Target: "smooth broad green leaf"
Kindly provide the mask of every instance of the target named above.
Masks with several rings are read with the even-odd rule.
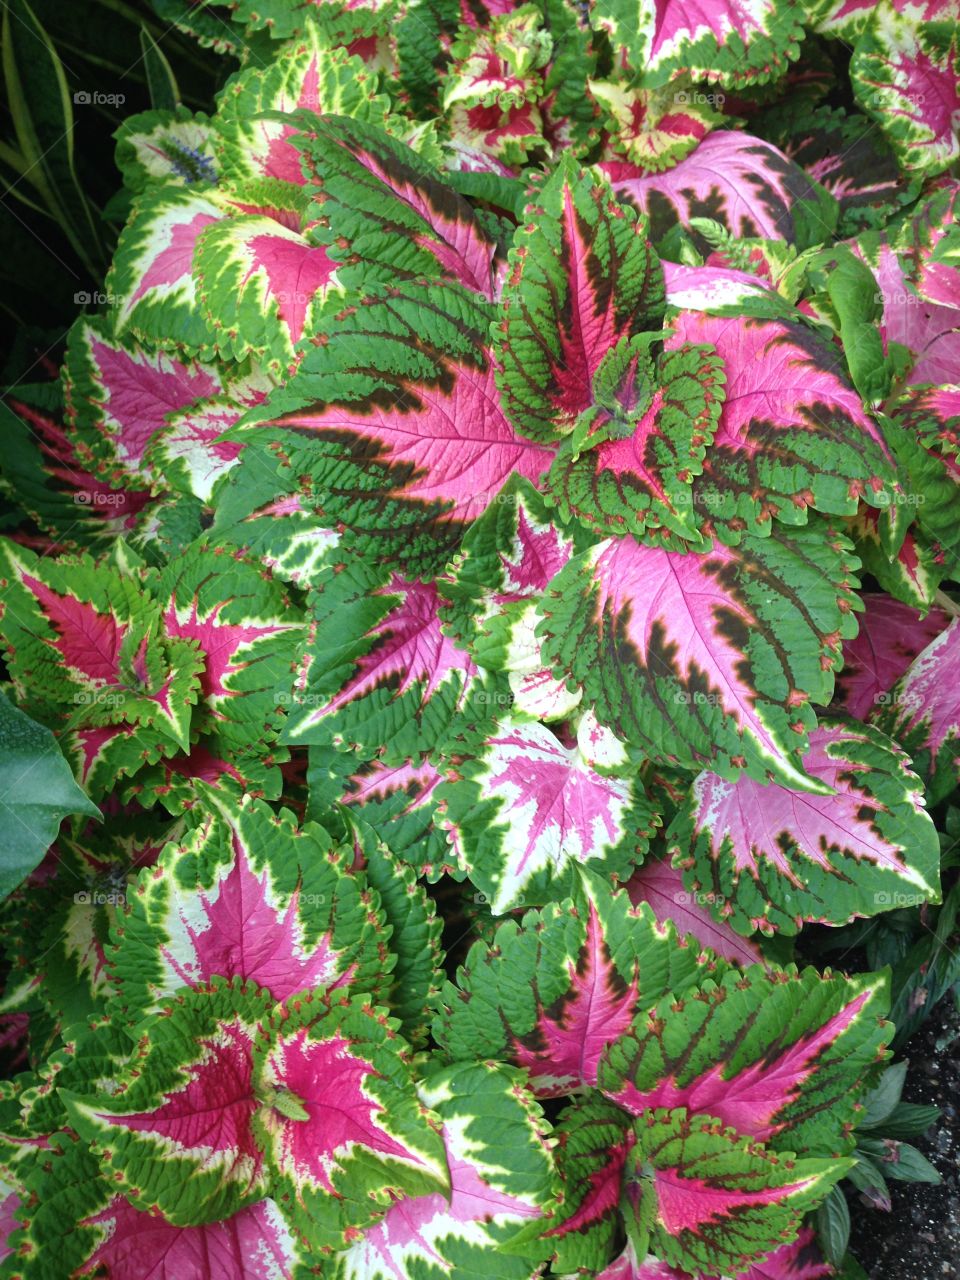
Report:
[[[841,1190],[835,1186],[819,1208],[816,1218],[817,1233],[824,1252],[828,1260],[836,1267],[840,1264],[846,1252],[850,1234],[850,1215],[846,1200]]]
[[[878,1084],[863,1099],[864,1115],[858,1129],[866,1129],[881,1126],[898,1106],[907,1073],[907,1063],[901,1062],[888,1067],[884,1072]]]
[[[886,1137],[898,1140],[904,1140],[923,1135],[939,1118],[942,1112],[938,1106],[900,1102],[893,1111],[877,1128]]]
[[[0,898],[6,897],[40,862],[55,838],[62,818],[70,814],[81,814],[101,819],[100,811],[77,784],[52,733],[20,711],[0,692]]]
[[[893,1142],[893,1153],[894,1157],[886,1169],[887,1177],[896,1181],[926,1183],[932,1185],[940,1185],[943,1180],[938,1170],[913,1146],[900,1142]]]

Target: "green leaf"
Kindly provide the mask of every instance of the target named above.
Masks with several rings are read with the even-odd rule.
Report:
[[[839,1266],[846,1252],[849,1240],[851,1224],[849,1210],[844,1194],[838,1187],[834,1187],[819,1209],[816,1216],[816,1226],[819,1239],[825,1255],[832,1265]]]
[[[29,718],[0,693],[0,898],[6,897],[40,862],[55,838],[62,818],[70,814],[81,814],[100,819],[102,814],[75,781],[52,733]]]
[[[879,1127],[893,1112],[899,1103],[907,1071],[907,1063],[901,1062],[887,1068],[883,1074],[878,1084],[863,1100],[865,1111],[864,1117],[858,1128],[863,1129]]]
[[[902,1140],[923,1135],[939,1118],[942,1110],[936,1106],[901,1102],[879,1127],[885,1137]]]
[[[159,110],[174,110],[180,100],[180,92],[173,70],[159,45],[155,42],[146,25],[141,25],[140,41],[152,107]]]
[[[917,1149],[906,1143],[895,1143],[896,1159],[886,1168],[887,1176],[896,1181],[919,1182],[937,1185],[942,1184],[942,1178],[939,1172]]]
[[[27,164],[31,181],[86,268],[95,279],[100,277],[101,246],[94,219],[75,171],[73,137],[75,126],[73,108],[63,66],[53,43],[26,0],[10,0],[5,4],[2,29],[3,69],[9,109],[19,147]],[[89,93],[75,98],[89,103]]]

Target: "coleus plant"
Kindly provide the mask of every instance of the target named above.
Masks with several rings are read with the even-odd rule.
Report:
[[[5,534],[0,545],[5,829],[24,829],[4,870],[7,980],[0,1011],[13,1069],[0,1088],[1,1277],[406,1280],[590,1275],[611,1280],[807,1280],[839,1274],[837,1250],[815,1232],[817,1207],[867,1178],[893,1027],[889,974],[823,969],[816,944],[827,930],[941,902],[940,817],[960,778],[958,567],[960,230],[953,164],[958,97],[955,5],[710,6],[477,2],[198,6],[162,0],[160,16],[239,62],[209,114],[168,107],[125,119],[116,146],[129,211],[106,283],[109,305],[71,325],[57,382],[18,384],[3,403]],[[852,46],[848,81],[833,50]]]

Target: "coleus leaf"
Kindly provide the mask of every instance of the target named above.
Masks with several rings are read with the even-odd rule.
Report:
[[[306,629],[298,607],[292,603],[281,586],[248,559],[222,548],[194,543],[186,554],[172,557],[156,582],[155,592],[161,606],[164,632],[176,643],[190,643],[201,656],[199,726],[215,737],[222,755],[239,760],[262,753],[261,742],[274,740],[281,724],[278,691],[287,686]]]
[[[387,847],[418,873],[432,880],[455,868],[445,834],[436,819],[436,789],[441,780],[441,773],[428,761],[416,766],[408,764],[388,766],[375,759],[348,776],[342,800],[376,831]],[[311,750],[311,766],[315,756],[322,754]],[[311,797],[315,781],[311,777]]]
[[[916,195],[916,185],[906,187],[893,150],[878,132],[874,124],[862,116],[818,103],[798,113],[796,102],[766,112],[763,118],[763,135],[806,172],[838,201],[840,212],[838,231],[843,236],[876,225]]]
[[[804,772],[800,760],[815,719],[809,702],[829,702],[842,639],[855,633],[852,562],[845,539],[813,521],[808,526],[789,530],[775,525],[767,538],[745,537],[737,549],[718,547],[702,555],[684,555],[641,545],[631,538],[604,542],[572,559],[555,578],[543,603],[542,646],[555,671],[581,684],[600,720],[655,760],[688,768],[707,762],[720,774],[734,778],[741,769],[760,782],[772,777],[801,790],[823,791],[823,785]]]
[[[343,293],[336,266],[327,249],[301,234],[297,220],[293,226],[280,221],[269,211],[219,219],[203,228],[197,238],[193,257],[193,275],[202,310],[214,334],[218,352],[237,361],[250,357],[264,360],[269,369],[279,372],[293,366],[302,340],[315,334],[325,311],[339,303]]]
[[[333,1280],[395,1280],[398,1274],[415,1274],[418,1267],[440,1268],[453,1280],[484,1274],[494,1250],[531,1221],[541,1219],[552,1202],[553,1175],[544,1145],[545,1127],[542,1115],[526,1089],[521,1073],[501,1064],[486,1062],[433,1070],[417,1090],[423,1103],[439,1118],[450,1175],[449,1203],[442,1193],[406,1199],[396,1204],[332,1265]],[[531,1280],[540,1267],[528,1257],[498,1251],[497,1269],[504,1280]]]
[[[419,758],[441,742],[464,707],[478,672],[471,659],[441,632],[440,599],[435,585],[374,568],[357,556],[339,559],[316,577],[315,620],[295,678],[284,731],[284,742],[332,745],[347,752],[362,749],[392,765]]]
[[[662,85],[683,72],[696,79],[706,79],[733,87],[766,82],[781,76],[798,53],[802,33],[801,15],[782,0],[764,0],[749,6],[726,0],[711,6],[709,10],[691,9],[675,0],[657,4],[633,0],[618,0],[614,5],[590,6],[597,25],[609,35],[617,64],[629,69],[649,85]]]
[[[864,608],[857,636],[844,642],[843,667],[837,676],[836,701],[854,718],[865,719],[876,709],[889,704],[890,691],[921,651],[948,626],[949,617],[937,606],[922,616],[916,609],[883,593],[869,592],[861,595]]]
[[[956,674],[960,666],[960,619],[955,618],[917,656],[890,691],[887,702],[877,709],[872,718],[879,727],[892,736],[912,756],[916,769],[926,781],[928,802],[933,805],[950,793],[960,776],[960,683]]]
[[[264,1105],[253,1120],[279,1197],[296,1228],[308,1233],[313,1245],[342,1247],[360,1228],[375,1222],[399,1198],[449,1192],[450,1181],[439,1119],[418,1098],[407,1061],[408,1049],[383,1011],[369,1004],[367,997],[326,1001],[308,995],[293,1002],[266,1025],[256,1047],[255,1088]]]
[[[4,694],[0,693],[0,859],[0,899],[5,898],[40,862],[55,838],[64,816],[75,813],[98,818],[103,815],[77,784],[51,732],[18,710]]]
[[[561,445],[548,476],[548,490],[562,518],[575,518],[596,533],[630,533],[654,540],[661,531],[702,547],[691,484],[701,472],[721,416],[725,365],[711,345],[674,344],[653,367],[639,346],[621,342],[608,353],[593,379],[594,410],[581,418],[570,439]]]
[[[301,34],[311,15],[331,37],[339,36],[348,38],[330,39],[332,44],[351,43],[349,38],[387,31],[395,20],[397,7],[396,0],[363,0],[359,3],[348,3],[343,0],[319,0],[307,10],[292,0],[268,0],[265,4],[251,0],[240,0],[230,14],[234,22],[244,24],[248,31],[268,30],[272,39],[284,39]]]
[[[960,109],[960,52],[956,32],[960,9],[954,0],[937,0],[922,6],[912,6],[901,0],[885,0],[855,47],[849,69],[856,100],[888,136],[904,170],[936,174],[946,169],[960,154],[955,125]]]
[[[219,977],[255,983],[281,1002],[306,989],[329,991],[350,985],[359,990],[380,990],[391,964],[379,895],[369,889],[362,874],[352,871],[353,849],[335,848],[321,827],[309,823],[298,831],[288,811],[278,816],[263,802],[246,798],[240,802],[202,783],[194,783],[196,798],[204,806],[200,823],[183,839],[166,847],[157,867],[143,874],[129,898],[129,911],[118,928],[109,967],[127,1007],[146,1012],[185,985],[195,989]]]
[[[57,877],[49,887],[31,889],[31,896],[39,898],[47,921],[42,933],[43,1002],[66,1027],[106,1012],[117,991],[107,963],[110,930],[130,896],[130,886],[141,868],[154,867],[162,847],[181,833],[180,823],[152,824],[111,816],[109,823],[93,832],[88,826],[73,837],[62,834],[56,845]]]
[[[224,170],[237,177],[270,178],[303,185],[301,153],[292,140],[297,134],[296,122],[277,118],[304,109],[318,113],[382,120],[388,108],[388,99],[376,93],[377,76],[345,48],[330,48],[317,24],[308,20],[301,36],[281,46],[267,65],[250,64],[231,77],[218,96],[216,150]]]
[[[607,1046],[598,1064],[597,1083],[603,1094],[637,1117],[659,1107],[705,1113],[776,1150],[799,1150],[809,1155],[831,1156],[852,1149],[856,1105],[872,1067],[880,1060],[891,1028],[882,1020],[890,1002],[885,983],[875,976],[845,977],[808,969],[779,971],[756,965],[742,971],[733,971],[684,994],[668,996],[636,1018],[632,1030]]]
[[[552,442],[570,432],[579,415],[593,406],[593,379],[606,353],[622,339],[658,328],[663,312],[663,275],[645,237],[646,225],[617,204],[605,179],[598,179],[565,155],[523,213],[527,221],[515,235],[503,290],[501,319],[495,329],[499,366],[497,380],[506,410],[518,428],[531,439]]]
[[[681,935],[691,936],[705,948],[712,950],[718,957],[743,967],[761,959],[761,953],[756,942],[739,936],[726,921],[715,921],[707,908],[704,895],[689,892],[684,888],[682,872],[672,866],[669,858],[648,857],[626,883],[625,888],[634,906],[647,903],[660,923],[672,921]]]
[[[495,244],[483,228],[470,204],[448,187],[437,170],[403,143],[372,124],[327,114],[321,119],[303,117],[297,141],[314,209],[323,220],[321,234],[337,261],[363,261],[363,279],[436,276],[453,281],[489,300],[493,298]]]
[[[97,1149],[104,1170],[120,1192],[138,1208],[158,1210],[171,1223],[184,1227],[219,1220],[264,1198],[269,1176],[250,1124],[260,1103],[252,1087],[253,1040],[274,1005],[267,993],[254,987],[218,980],[182,993],[139,1028],[140,1049],[114,1094],[100,1098],[65,1096],[72,1126]]]
[[[269,448],[251,440],[242,445],[242,453],[233,472],[218,489],[212,530],[215,538],[236,546],[250,558],[268,567],[276,578],[307,587],[334,553],[341,539],[328,518],[296,490],[300,483],[298,451]],[[219,443],[240,455],[241,444],[231,433]]]
[[[659,172],[670,169],[694,149],[712,128],[724,122],[724,117],[713,109],[715,99],[706,94],[692,95],[677,91],[675,86],[667,85],[659,89],[637,88],[616,80],[590,80],[589,95],[598,102],[604,112],[610,149],[645,170]]]
[[[445,632],[467,648],[478,666],[492,672],[506,672],[515,707],[527,715],[549,720],[564,718],[579,700],[579,693],[571,695],[546,669],[534,629],[541,618],[538,607],[543,590],[570,557],[580,536],[576,528],[568,530],[552,520],[544,499],[529,482],[517,475],[510,479],[491,506],[469,528],[458,551],[437,583],[443,599],[441,610]],[[490,688],[477,691],[475,697],[508,704],[509,696]]]
[[[361,830],[354,840],[355,869],[362,872],[363,879],[378,896],[389,933],[390,957],[395,960],[389,984],[357,978],[352,980],[356,989],[376,991],[381,1003],[388,1005],[398,1021],[401,1032],[412,1046],[419,1048],[428,1041],[430,1019],[439,987],[444,955],[441,945],[442,921],[431,898],[412,867],[403,862],[395,850],[385,844],[376,830],[364,831],[365,822],[355,818],[350,825]]]
[[[801,250],[820,244],[835,229],[837,214],[836,202],[791,160],[769,143],[742,132],[719,130],[708,135],[693,152],[665,174],[649,174],[626,162],[612,161],[601,164],[617,195],[648,215],[650,239],[656,244],[675,226],[691,230],[691,220],[709,210],[709,216],[735,236],[784,240]],[[695,233],[693,238],[706,253],[710,247]]]
[[[25,1150],[34,1145],[38,1152],[46,1147],[49,1135],[71,1125],[64,1099],[70,1092],[111,1089],[130,1061],[137,1047],[124,1027],[110,1022],[102,1012],[88,1022],[80,1021],[68,1029],[63,1028],[58,1042],[61,1046],[45,1060],[36,1072],[19,1078],[19,1122],[15,1133],[6,1135],[8,1141],[12,1140],[26,1164]],[[20,1160],[15,1158],[16,1170],[20,1169]]]
[[[619,1207],[623,1172],[632,1142],[628,1115],[594,1091],[564,1111],[553,1130],[557,1141],[556,1164],[562,1187],[562,1203],[559,1223],[543,1231],[545,1242],[554,1248],[553,1267],[560,1273],[576,1272],[577,1267],[597,1272],[609,1258],[619,1234]]]
[[[63,550],[100,545],[128,532],[152,501],[149,493],[114,486],[97,478],[78,458],[76,437],[60,421],[18,400],[0,403],[5,445],[0,467],[17,505],[39,529]]]
[[[161,635],[158,609],[134,582],[108,565],[95,565],[89,558],[63,559],[40,558],[28,550],[9,543],[0,548],[4,584],[0,592],[11,675],[15,683],[47,717],[70,727],[127,724],[150,730],[172,748],[187,746],[192,707],[197,695],[199,659],[189,644]]]
[[[896,408],[896,416],[888,429],[888,438],[905,477],[906,497],[915,504],[915,523],[935,549],[945,569],[960,566],[960,535],[955,517],[957,499],[960,494],[960,460],[957,443],[960,432],[960,391],[953,385],[907,387]]]
[[[166,428],[168,416],[191,408],[199,401],[220,395],[225,389],[220,371],[213,365],[181,360],[162,352],[154,353],[113,336],[108,323],[103,317],[82,318],[71,328],[64,372],[67,409],[73,434],[84,456],[97,470],[136,488],[149,488],[153,477],[144,464],[144,455],[154,438]]]
[[[136,1274],[146,1280],[165,1280],[165,1276],[203,1274],[215,1280],[291,1280],[305,1261],[305,1249],[288,1225],[277,1203],[265,1198],[231,1216],[197,1226],[175,1226],[156,1214],[142,1212],[122,1197],[115,1197],[103,1210],[82,1220],[81,1226],[98,1230],[103,1240],[93,1251],[80,1275],[97,1275],[97,1269],[106,1266],[112,1274]]]
[[[668,306],[690,310],[712,311],[732,306],[769,293],[772,286],[769,280],[738,268],[711,266],[694,266],[662,261]]]
[[[111,1274],[138,1275],[144,1280],[168,1280],[172,1276],[207,1275],[212,1280],[293,1280],[305,1258],[304,1249],[285,1222],[275,1201],[264,1199],[230,1217],[196,1226],[176,1226],[155,1212],[138,1209],[103,1178],[96,1158],[81,1141],[57,1134],[45,1159],[34,1161],[25,1181],[31,1194],[17,1248],[7,1273],[11,1280],[26,1280],[27,1275],[54,1277],[68,1267],[72,1276],[93,1276],[107,1268]]]
[[[433,542],[447,520],[465,521],[477,517],[492,501],[514,471],[534,481],[549,466],[549,452],[517,435],[500,406],[492,365],[485,348],[490,309],[458,287],[436,283],[374,288],[333,320],[325,341],[308,351],[295,376],[236,430],[266,421],[311,440],[313,486],[324,491],[324,507],[334,522],[341,518],[375,545],[384,543],[384,530],[407,524],[405,543],[433,523]],[[403,499],[390,510],[385,498]]]
[[[497,158],[504,164],[522,166],[532,151],[545,144],[543,115],[538,104],[545,90],[542,76],[538,74],[550,58],[552,41],[549,33],[542,29],[540,7],[529,4],[512,7],[487,17],[483,24],[474,28],[462,26],[450,48],[451,62],[444,75],[442,104],[450,133],[461,145]]]
[[[579,865],[624,881],[641,858],[658,821],[638,779],[606,777],[595,772],[582,758],[577,748],[569,748],[546,726],[505,717],[478,751],[462,764],[451,768],[437,792],[443,824],[451,834],[461,864],[475,885],[488,897],[491,910],[498,915],[522,903],[540,904],[570,893]]]
[[[851,1160],[798,1159],[790,1152],[774,1153],[757,1141],[723,1125],[719,1119],[680,1108],[648,1110],[633,1123],[634,1142],[625,1163],[623,1200],[629,1234],[648,1243],[656,1256],[686,1272],[700,1273],[721,1267],[737,1275],[797,1233],[803,1213],[817,1204],[850,1167]]]
[[[445,629],[473,652],[492,652],[491,617],[505,606],[536,600],[574,552],[577,530],[568,530],[553,521],[543,497],[528,480],[514,474],[500,492],[494,502],[470,526],[443,576],[438,580]]]
[[[780,320],[683,312],[674,319],[672,343],[706,343],[719,355],[725,377],[725,396],[716,433],[706,452],[702,478],[694,478],[692,502],[705,512],[705,523],[725,540],[735,540],[740,529],[763,533],[772,515],[786,523],[803,523],[809,507],[834,515],[855,515],[859,498],[878,506],[888,506],[895,479],[892,458],[879,429],[865,413],[859,396],[846,379],[840,354],[806,328]]]
[[[669,991],[684,989],[716,964],[679,936],[671,923],[657,923],[648,905],[632,906],[626,892],[613,893],[600,877],[580,872],[581,885],[572,899],[526,913],[521,921],[501,923],[491,944],[476,941],[457,977],[457,985],[445,984],[433,1035],[456,1062],[490,1054],[528,1069],[535,1094],[545,1097],[580,1091],[595,1084],[598,1062],[605,1046],[628,1029],[636,1012],[657,1002]]]
[[[119,338],[127,334],[161,347],[176,346],[191,353],[210,357],[214,352],[214,333],[199,304],[192,269],[196,242],[202,230],[223,218],[223,205],[209,193],[180,189],[164,184],[146,190],[136,201],[133,215],[122,231],[111,270],[107,277],[107,291],[116,299],[112,314],[114,332]]]
[[[792,1243],[781,1246],[740,1274],[739,1280],[823,1280],[836,1274],[832,1266],[825,1262],[812,1228],[808,1227],[802,1229]],[[648,1254],[642,1262],[638,1260],[632,1244],[629,1240],[623,1253],[598,1275],[597,1280],[686,1280],[687,1272],[670,1266]]]
[[[764,787],[745,776],[732,783],[706,772],[694,781],[687,807],[675,818],[667,837],[677,866],[683,867],[686,888],[712,895],[714,913],[745,935],[756,929],[794,934],[807,919],[837,925],[903,904],[939,900],[939,846],[934,825],[924,807],[921,785],[904,753],[882,733],[857,722],[825,721],[812,731],[802,767],[822,787],[819,794],[804,794],[776,783]]]
[[[930,543],[921,530],[914,525],[907,529],[897,553],[891,558],[888,546],[884,545],[879,524],[880,511],[863,506],[849,526],[857,555],[861,560],[864,572],[873,576],[883,590],[896,599],[921,612],[926,612],[932,605],[941,582],[948,573],[942,552]]]
[[[875,276],[883,308],[881,326],[885,352],[889,353],[893,343],[906,351],[908,367],[901,379],[908,385],[948,384],[953,381],[960,352],[960,335],[957,330],[957,314],[955,306],[921,298],[917,291],[916,277],[921,268],[904,253],[904,261],[885,236],[875,233],[868,233],[860,238],[857,249],[864,257]]]

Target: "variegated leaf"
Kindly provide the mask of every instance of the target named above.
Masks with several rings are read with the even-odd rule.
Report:
[[[810,734],[810,747],[803,760],[804,771],[819,787],[819,794],[801,793],[775,782],[765,787],[745,776],[732,783],[710,773],[701,774],[693,784],[688,805],[674,820],[667,839],[688,891],[707,895],[714,914],[744,935],[756,930],[794,934],[808,920],[837,925],[899,906],[939,900],[939,844],[934,824],[925,810],[920,782],[898,745],[873,728],[856,722],[824,721]]]
[[[763,783],[771,777],[800,790],[823,791],[823,786],[804,771],[800,760],[815,722],[810,702],[829,702],[842,639],[854,634],[853,558],[843,537],[813,521],[805,527],[789,530],[775,525],[767,538],[745,537],[736,549],[717,547],[701,555],[676,553],[640,545],[632,537],[604,542],[570,561],[553,581],[543,604],[542,643],[555,672],[581,684],[601,722],[660,762],[690,768],[709,762],[722,776],[735,777],[742,771]]]
[[[565,157],[525,210],[526,223],[515,233],[503,295],[501,319],[495,329],[499,367],[497,380],[506,410],[519,430],[532,439],[551,443],[570,433],[578,417],[594,406],[594,378],[604,357],[622,339],[659,328],[663,310],[662,271],[645,238],[646,225],[616,203],[609,186]]]
[[[678,935],[670,923],[658,924],[648,905],[632,906],[626,892],[612,893],[600,877],[581,872],[582,885],[571,899],[527,913],[522,920],[501,923],[491,943],[475,942],[455,986],[446,983],[434,1032],[438,1041],[456,1062],[493,1054],[528,1069],[537,1096],[549,1097],[582,1090],[596,1084],[597,1065],[605,1047],[627,1031],[638,1011],[651,1007],[669,991],[685,989],[717,966],[714,961]]]
[[[443,824],[450,833],[461,865],[497,915],[522,904],[539,905],[569,893],[576,880],[576,869],[581,866],[624,881],[644,853],[658,821],[638,778],[617,778],[599,775],[584,761],[576,747],[568,747],[546,726],[505,717],[474,756],[452,768],[437,793]]]

